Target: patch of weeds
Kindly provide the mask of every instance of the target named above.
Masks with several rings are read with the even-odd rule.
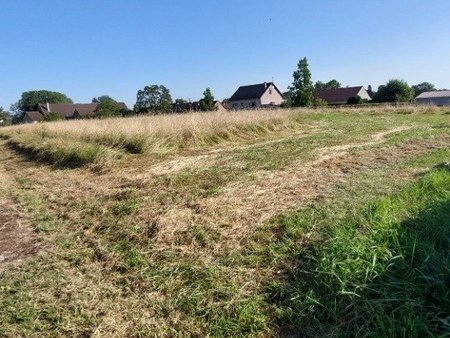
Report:
[[[90,164],[98,164],[108,158],[111,154],[109,150],[102,146],[74,141],[58,139],[35,139],[30,137],[23,139],[10,139],[7,143],[8,146],[14,150],[25,155],[32,160],[41,161],[58,166],[67,167],[78,167]]]
[[[450,149],[439,149],[434,151],[433,151],[420,156],[415,157],[415,158],[408,161],[404,164],[404,167],[423,168],[429,168],[433,167],[437,163],[442,163],[450,160]]]
[[[210,197],[218,195],[220,191],[220,188],[214,185],[210,185],[206,184],[201,186],[200,185],[200,190],[198,196],[202,198]]]
[[[268,248],[272,256],[279,257],[279,266],[285,271],[279,280],[268,282],[266,289],[284,334],[305,335],[359,336],[363,335],[388,336],[399,336],[406,330],[411,336],[425,336],[429,334],[444,336],[450,334],[450,325],[444,320],[449,314],[450,302],[450,286],[446,281],[450,276],[450,258],[448,254],[450,239],[450,178],[448,171],[437,170],[428,174],[416,183],[391,196],[380,199],[366,206],[362,205],[355,210],[346,205],[343,210],[330,206],[329,213],[317,212],[309,208],[281,221],[277,238]],[[307,233],[312,231],[320,233],[316,239]],[[307,241],[302,241],[305,236],[309,237]]]
[[[114,207],[113,212],[114,215],[119,216],[130,215],[136,212],[138,208],[138,204],[136,201],[132,200],[130,201],[124,201],[119,203]]]
[[[443,122],[441,123],[432,125],[431,128],[436,129],[440,129],[444,128],[446,129],[450,129],[450,123],[448,122]]]
[[[190,227],[189,225],[188,231],[199,246],[204,247],[210,246],[210,244],[217,243],[221,238],[220,232],[214,230],[214,229],[194,224],[193,223]]]

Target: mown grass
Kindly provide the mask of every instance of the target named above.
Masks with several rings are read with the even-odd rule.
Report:
[[[377,298],[364,288],[388,273],[389,257],[397,255],[397,247],[384,235],[396,229],[410,230],[406,220],[416,220],[437,202],[445,199],[441,188],[431,189],[434,175],[443,175],[442,170],[433,172],[417,183],[400,191],[407,179],[398,177],[396,173],[428,170],[436,164],[449,160],[449,151],[439,150],[399,163],[370,169],[337,184],[333,197],[327,200],[319,199],[298,212],[277,217],[261,230],[253,224],[245,225],[252,229],[242,248],[230,252],[225,232],[232,224],[216,222],[189,222],[181,215],[170,243],[159,237],[164,230],[156,217],[174,205],[186,206],[201,214],[201,199],[221,195],[221,188],[234,181],[242,183],[259,170],[279,170],[295,161],[313,159],[317,148],[367,140],[367,135],[405,124],[426,131],[427,125],[443,123],[440,112],[421,120],[421,114],[374,114],[376,122],[366,114],[338,112],[329,113],[315,112],[297,116],[299,123],[315,125],[312,120],[325,129],[311,136],[292,137],[262,146],[255,144],[233,150],[207,165],[155,177],[146,175],[141,179],[133,179],[133,175],[148,168],[147,158],[131,163],[132,171],[121,163],[121,172],[96,175],[87,170],[50,170],[44,175],[31,163],[8,161],[8,173],[16,178],[8,192],[27,214],[46,247],[41,255],[16,268],[12,267],[0,274],[0,332],[6,336],[137,336],[215,336],[254,337],[289,334],[352,336],[351,317],[358,311],[368,311],[355,300]],[[391,329],[400,322],[381,302],[380,318],[394,317]],[[360,325],[359,335],[371,335],[375,321],[369,316],[369,326]],[[422,137],[431,138],[447,128],[432,129]],[[408,140],[421,136],[405,131]],[[372,268],[373,254],[378,251],[376,265]],[[405,141],[395,133],[390,138],[398,138],[394,143]],[[323,273],[331,265],[333,276]],[[428,326],[433,333],[444,329]],[[411,194],[417,185],[421,193]]]
[[[283,268],[284,274],[280,280],[269,283],[266,290],[278,319],[282,333],[303,336],[419,337],[432,336],[446,336],[450,334],[450,254],[450,167],[446,169],[435,170],[397,194],[378,199],[367,204],[359,205],[353,201],[347,207],[332,205],[312,206],[295,214],[284,217],[277,223],[277,240],[269,244],[268,250],[279,262]]]
[[[11,270],[2,274],[0,292],[2,332],[7,336],[91,335],[96,336],[221,336],[252,337],[285,334],[316,336],[413,336],[445,334],[447,329],[433,321],[444,316],[448,290],[448,251],[442,250],[448,243],[448,207],[450,174],[445,170],[436,170],[399,192],[379,198],[376,190],[387,191],[403,184],[391,181],[399,167],[389,169],[392,176],[386,175],[386,167],[362,176],[341,188],[340,195],[327,202],[319,201],[300,211],[276,219],[266,228],[256,233],[242,253],[221,253],[212,261],[203,257],[213,243],[221,240],[220,235],[201,225],[190,227],[183,243],[175,243],[172,250],[160,250],[154,242],[150,224],[137,224],[131,220],[138,216],[143,203],[133,190],[121,190],[104,201],[86,200],[74,201],[62,215],[35,192],[33,181],[28,179],[18,182],[22,188],[19,197],[36,217],[38,229],[52,239],[54,253],[49,253],[31,261],[18,270]],[[415,159],[419,168],[448,160],[448,152],[438,151]],[[188,254],[178,250],[191,241],[197,254]],[[433,298],[436,294],[444,296],[437,300]]]

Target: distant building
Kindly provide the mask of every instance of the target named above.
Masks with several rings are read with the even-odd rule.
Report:
[[[231,96],[230,100],[230,104],[233,109],[250,109],[266,107],[271,107],[280,106],[284,100],[282,94],[273,82],[265,82],[264,83],[252,85],[248,85],[239,87],[237,91]]]
[[[23,122],[26,123],[35,123],[43,121],[45,116],[39,111],[27,111],[24,116],[23,118]]]
[[[93,116],[97,107],[98,103],[76,104],[59,104],[47,103],[45,104],[38,104],[37,111],[30,111],[26,112],[23,119],[25,123],[34,123],[43,121],[46,115],[51,112],[57,113],[61,115],[64,119],[73,119],[88,118]],[[119,109],[127,110],[128,109],[125,103],[121,102],[117,102],[116,105]]]
[[[416,97],[416,103],[424,105],[448,106],[450,106],[450,90],[442,90],[444,91],[439,91],[425,92]]]
[[[202,101],[195,101],[193,102],[174,103],[173,106],[173,112],[178,113],[190,112],[194,112],[201,111],[201,107],[200,102]],[[217,111],[226,111],[225,107],[224,107],[220,101],[215,101],[216,112]]]
[[[362,86],[355,87],[349,87],[333,89],[316,90],[314,93],[314,98],[319,98],[325,100],[328,104],[333,105],[346,104],[349,98],[359,96],[366,101],[371,101],[372,99],[366,89]]]

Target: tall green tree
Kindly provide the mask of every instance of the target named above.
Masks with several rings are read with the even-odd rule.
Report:
[[[14,114],[14,121],[21,121],[26,111],[36,110],[39,103],[45,104],[46,103],[73,103],[73,101],[63,93],[45,90],[37,90],[33,91],[29,91],[23,92],[20,99],[15,103],[11,106],[11,110]]]
[[[146,86],[143,90],[139,90],[137,94],[137,100],[134,109],[137,113],[151,113],[156,114],[167,113],[172,112],[172,99],[169,90],[165,87],[161,85],[153,85],[149,86]]]
[[[5,111],[1,106],[0,109],[0,127],[3,126],[10,125],[12,121],[12,117],[9,112]]]
[[[96,118],[106,118],[120,116],[121,112],[117,105],[115,101],[105,100],[104,101],[100,101],[100,102],[97,106],[95,111],[93,115]]]
[[[108,95],[102,95],[98,97],[94,97],[92,100],[92,103],[111,102],[114,102],[112,103],[118,102],[110,96]]]
[[[315,84],[315,89],[317,90],[336,89],[341,88],[341,83],[334,79],[326,83],[319,81],[318,80]]]
[[[435,91],[436,91],[436,89],[434,85],[428,82],[422,82],[422,83],[412,86],[413,89],[415,93],[415,97],[416,97],[424,92]]]
[[[297,69],[293,72],[293,83],[289,88],[292,93],[292,102],[293,106],[312,106],[314,102],[314,86],[311,80],[311,73],[309,69],[307,58],[306,57],[298,61]]]
[[[215,105],[215,100],[210,88],[206,88],[206,89],[203,93],[203,97],[200,101],[200,107],[201,111],[213,111],[217,110],[217,107]]]
[[[384,85],[379,86],[376,96],[376,102],[411,102],[414,98],[415,91],[403,80],[396,79],[392,79]]]
[[[373,99],[374,98],[376,94],[373,90],[371,85],[368,85],[368,87],[367,91],[370,97],[371,98]]]

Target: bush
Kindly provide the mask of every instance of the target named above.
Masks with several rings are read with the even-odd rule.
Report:
[[[64,116],[57,112],[49,112],[44,118],[43,120],[47,122],[52,121],[57,121],[66,119],[64,117]]]
[[[363,102],[362,98],[358,95],[357,96],[351,97],[347,100],[347,104],[362,104]]]
[[[115,102],[109,101],[103,101],[98,104],[93,116],[96,118],[107,118],[121,116],[121,111],[117,106]]]
[[[328,102],[325,100],[321,98],[315,98],[314,101],[314,106],[319,107],[323,107],[328,106]]]
[[[411,102],[414,100],[414,96],[415,92],[405,81],[396,79],[394,79],[389,81],[386,85],[379,86],[377,93],[375,98],[377,102]]]

